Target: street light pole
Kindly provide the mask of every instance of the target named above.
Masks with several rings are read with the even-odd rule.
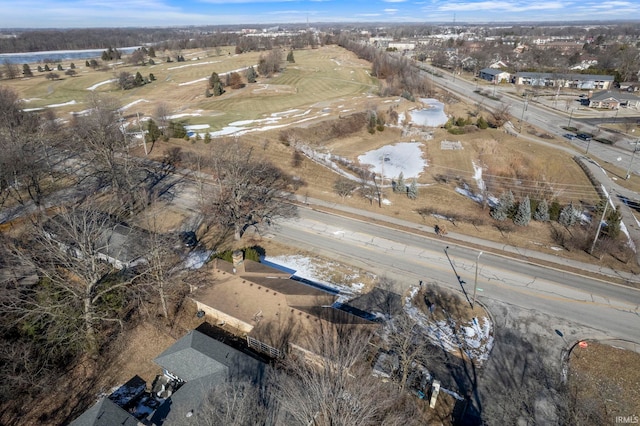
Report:
[[[572,119],[572,115],[574,110],[573,107],[570,112],[570,115],[567,127],[570,128]]]
[[[604,221],[609,203],[610,199],[609,193],[607,193],[607,197],[603,211],[602,216],[598,224],[597,229],[594,240],[589,251],[589,254],[593,254],[593,251],[597,242],[602,226],[602,222]]]
[[[472,302],[472,309],[475,307],[476,301],[477,284],[478,274],[478,266],[480,257],[483,253],[484,252],[480,251],[477,256],[476,262],[475,275],[474,284],[474,288]]]

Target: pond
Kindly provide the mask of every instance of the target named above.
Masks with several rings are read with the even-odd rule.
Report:
[[[420,101],[428,107],[410,111],[411,122],[416,125],[430,127],[438,127],[444,125],[448,119],[444,111],[444,104],[435,99],[427,98],[421,98]]]

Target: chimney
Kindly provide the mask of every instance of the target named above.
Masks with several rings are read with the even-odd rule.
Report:
[[[234,274],[237,273],[243,273],[245,272],[244,261],[244,254],[242,250],[237,250],[233,252],[232,256],[233,264],[233,268]]]

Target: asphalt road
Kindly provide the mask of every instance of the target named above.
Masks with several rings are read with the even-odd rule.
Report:
[[[300,218],[283,221],[270,230],[279,239],[318,254],[333,258],[393,279],[399,283],[399,292],[417,284],[419,280],[433,282],[462,292],[463,287],[471,300],[479,251],[450,244],[445,254],[446,242],[370,223],[304,208],[300,208]],[[487,298],[523,308],[542,312],[599,330],[606,336],[640,341],[640,291],[635,289],[528,263],[489,253],[482,253],[478,263],[477,295],[480,301]]]
[[[530,100],[525,104],[525,98],[512,95],[515,90],[513,85],[491,87],[477,85],[464,79],[456,78],[441,70],[435,70],[444,77],[436,77],[428,73],[424,73],[425,78],[431,79],[433,83],[461,96],[465,99],[480,103],[488,108],[499,108],[505,105],[509,105],[509,111],[512,116],[515,128],[519,129],[519,121],[522,117],[527,122],[553,134],[560,136],[568,132],[561,128],[568,125],[571,114],[572,125],[580,127],[583,131],[594,132],[599,121],[603,121],[601,116],[592,121],[577,111],[572,114],[547,107],[541,104]],[[577,139],[572,139],[575,154],[584,154],[588,151],[589,155],[596,158],[616,165],[625,169],[629,169],[633,173],[640,174],[640,158],[636,158],[632,161],[633,150],[637,139],[621,141],[617,146],[604,145],[594,141],[590,143]],[[501,98],[497,101],[474,92],[479,88],[492,95],[495,88],[495,96]]]

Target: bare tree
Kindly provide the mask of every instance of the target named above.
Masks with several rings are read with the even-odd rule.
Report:
[[[299,353],[293,353],[283,360],[283,368],[274,380],[276,396],[284,415],[288,416],[287,423],[322,426],[327,425],[337,426],[343,425],[424,424],[424,420],[413,407],[402,403],[402,395],[398,395],[396,388],[381,382],[371,374],[371,367],[367,361],[371,332],[365,328],[348,326],[343,324],[328,325],[324,324],[308,336],[305,346],[309,348],[306,356]]]
[[[38,278],[35,284],[27,280],[16,281],[15,288],[0,301],[4,310],[12,313],[26,326],[33,327],[43,333],[51,344],[85,349],[94,354],[100,345],[99,333],[111,324],[121,323],[121,316],[127,305],[127,291],[132,281],[131,276],[121,273],[111,264],[103,260],[109,253],[113,253],[118,248],[110,246],[114,229],[114,223],[109,215],[98,210],[95,205],[85,204],[77,207],[62,208],[54,217],[46,217],[25,234],[23,243],[15,247],[13,253],[23,264],[28,265]]]
[[[4,75],[9,79],[13,79],[17,78],[20,74],[20,71],[18,66],[5,59],[4,64]]]
[[[274,419],[277,415],[277,403],[267,393],[267,389],[259,387],[251,383],[243,381],[236,381],[232,379],[212,389],[197,416],[195,424],[202,426],[215,426],[219,425],[238,426],[271,425],[276,423]]]
[[[210,195],[202,206],[203,212],[210,220],[226,229],[233,230],[235,239],[239,240],[247,228],[270,224],[274,220],[284,217],[292,217],[296,215],[296,207],[290,203],[291,197],[290,191],[293,182],[289,176],[268,161],[258,158],[254,158],[252,150],[243,147],[237,140],[228,144],[216,144],[212,152],[211,165],[214,175],[214,185]]]
[[[353,192],[358,186],[357,182],[345,177],[338,177],[335,182],[333,186],[335,191],[343,200]]]
[[[76,117],[73,127],[78,148],[83,152],[87,163],[88,176],[93,177],[99,187],[105,186],[110,189],[120,202],[124,212],[132,212],[139,201],[145,199],[142,193],[144,189],[139,184],[146,177],[139,174],[141,170],[128,154],[129,144],[119,116],[119,106],[116,99],[93,94],[89,98],[91,112],[85,116]]]
[[[399,369],[396,373],[396,377],[402,391],[406,390],[409,383],[409,378],[411,373],[426,365],[429,360],[434,358],[437,355],[431,350],[424,332],[414,319],[403,312],[401,314],[394,317],[386,323],[383,332],[383,338],[386,342],[390,351],[397,356]]]
[[[157,105],[155,109],[154,116],[163,135],[168,136],[168,132],[169,118],[171,114],[171,110],[167,104],[162,102]]]

